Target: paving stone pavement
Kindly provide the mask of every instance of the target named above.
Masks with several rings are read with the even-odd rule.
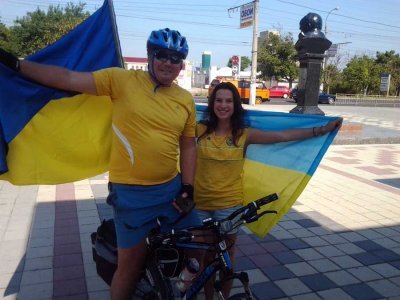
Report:
[[[249,271],[252,290],[258,299],[400,299],[400,144],[378,145],[335,145],[331,146],[308,186],[292,208],[264,239],[260,239],[253,235],[245,228],[241,230],[237,245],[237,269]],[[105,201],[107,193],[107,173],[84,181],[52,186],[33,186],[17,187],[0,181],[0,292],[4,299],[109,299],[109,287],[97,276],[91,254],[90,233],[95,231],[101,219],[112,217],[112,211]]]

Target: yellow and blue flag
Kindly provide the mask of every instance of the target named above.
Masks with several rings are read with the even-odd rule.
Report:
[[[111,141],[111,102],[109,98],[79,94],[74,94],[45,87],[27,80],[18,73],[10,70],[0,64],[0,175],[0,180],[6,180],[17,185],[40,184],[56,184],[75,181],[100,174],[108,170],[109,156]],[[290,208],[306,186],[335,136],[336,131],[323,136],[299,141],[265,145],[250,145],[247,150],[244,169],[244,191],[246,203],[272,193],[278,193],[281,198],[267,207],[278,211],[278,215],[266,215],[260,221],[250,225],[250,229],[259,236],[264,236]],[[79,71],[93,71],[108,67],[123,67],[122,59],[111,0],[105,0],[102,7],[68,34],[50,46],[26,58],[32,61],[60,66]],[[304,128],[324,125],[333,118],[314,115],[304,115],[258,111],[247,111],[246,120],[250,127],[267,130],[283,130],[291,128]],[[198,120],[204,117],[205,106],[197,105]]]
[[[279,193],[279,199],[264,208],[278,211],[277,215],[267,214],[258,221],[247,226],[256,234],[261,237],[265,236],[269,231],[290,208],[304,189],[314,173],[332,141],[338,132],[334,131],[323,136],[296,141],[262,145],[249,145],[246,153],[243,176],[244,192],[244,200],[245,204],[273,193]],[[317,115],[308,115],[247,110],[245,115],[246,123],[250,127],[264,130],[279,131],[296,128],[309,128],[321,126],[336,118]],[[198,120],[204,119],[206,111],[206,106],[197,106]]]
[[[20,74],[9,69],[0,64],[0,175],[0,179],[5,180],[17,185],[40,184],[54,184],[73,181],[93,176],[108,170],[109,152],[111,140],[110,128],[111,120],[111,100],[105,97],[69,93],[42,86],[26,79]],[[51,45],[25,58],[26,60],[65,67],[72,70],[89,72],[108,67],[123,67],[122,59],[112,4],[111,0],[105,0],[104,5],[69,33]]]

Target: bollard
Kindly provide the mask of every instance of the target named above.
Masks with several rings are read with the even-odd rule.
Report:
[[[307,114],[313,114],[324,115],[324,113],[318,106],[318,102],[320,86],[320,79],[322,62],[325,56],[324,53],[330,47],[332,43],[327,39],[322,31],[322,20],[321,16],[315,13],[309,13],[300,20],[300,31],[299,38],[295,45],[295,46],[300,64],[299,71],[298,93],[297,106],[290,111],[290,113]]]

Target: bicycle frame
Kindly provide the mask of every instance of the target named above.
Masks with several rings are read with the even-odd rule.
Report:
[[[233,270],[232,265],[226,245],[225,241],[223,240],[218,243],[217,251],[218,257],[216,258],[205,268],[202,271],[196,278],[188,289],[188,290],[181,294],[182,299],[190,300],[201,290],[212,276],[217,272],[222,269],[226,269],[232,272]],[[179,248],[188,249],[200,249],[207,250],[209,247],[209,245],[197,243],[178,243],[175,245]]]

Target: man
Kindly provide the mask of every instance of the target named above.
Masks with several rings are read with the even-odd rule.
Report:
[[[187,39],[177,31],[166,28],[152,32],[147,42],[147,50],[149,65],[149,71],[108,68],[91,73],[87,72],[76,72],[63,68],[26,61],[20,61],[12,55],[0,49],[0,62],[12,69],[41,84],[59,89],[84,93],[110,96],[113,103],[112,124],[113,131],[109,173],[110,179],[110,193],[106,201],[114,207],[118,247],[118,268],[114,276],[111,287],[111,299],[131,299],[137,281],[144,263],[146,254],[145,238],[155,225],[158,217],[165,228],[173,227],[180,228],[191,225],[200,225],[195,210],[174,225],[180,215],[172,201],[179,196],[192,199],[196,153],[195,136],[196,116],[194,103],[191,94],[173,83],[181,69],[188,52]],[[179,153],[181,174],[177,172],[177,160]]]

